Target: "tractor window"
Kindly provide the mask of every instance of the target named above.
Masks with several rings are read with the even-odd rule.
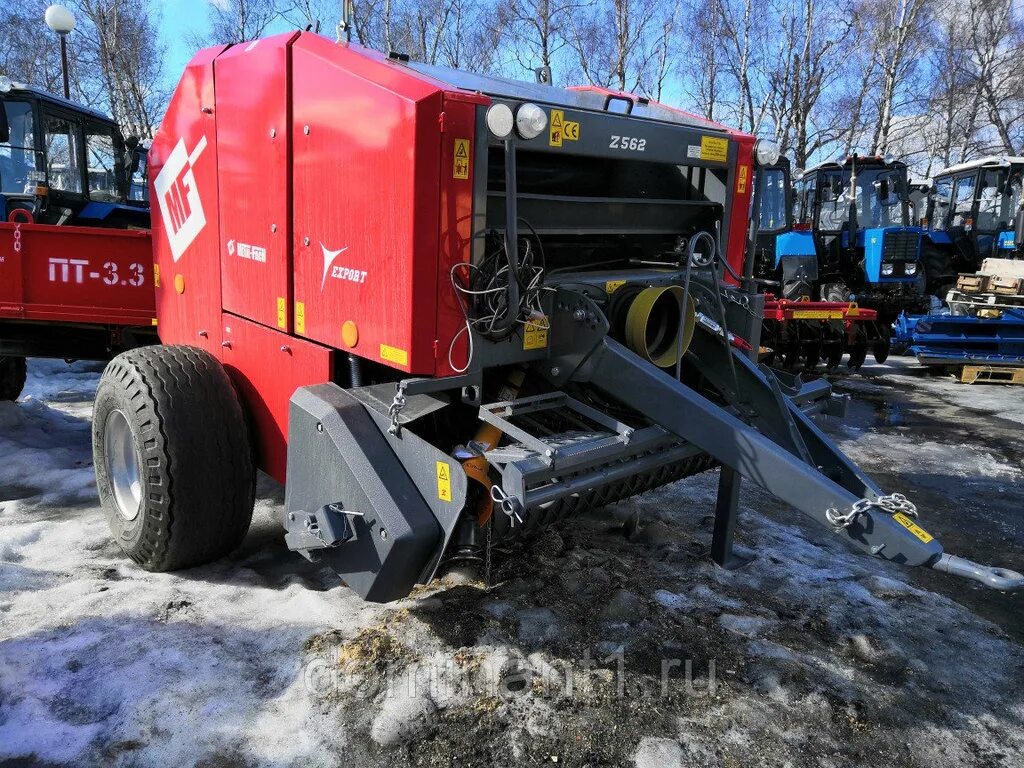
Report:
[[[85,138],[89,196],[93,200],[105,202],[117,202],[119,197],[116,154],[113,133],[109,127],[88,126]]]
[[[1017,213],[1024,204],[1024,174],[1018,173],[1010,183],[1009,206],[1008,206],[1010,222],[1010,226],[1013,226],[1012,222]]]
[[[129,196],[129,201],[146,202],[149,200],[148,193],[147,156],[145,151],[141,148],[137,148],[133,151],[138,158],[138,165],[136,169],[132,174],[130,183]]]
[[[5,100],[3,104],[10,128],[10,142],[0,144],[0,192],[10,194],[23,194],[31,191],[39,180],[36,157],[33,113],[32,106],[29,102]]]
[[[965,227],[973,223],[971,220],[974,197],[975,175],[957,178],[954,189],[953,214],[950,227]]]
[[[1001,187],[1005,182],[1005,173],[998,169],[983,171],[981,175],[981,184],[978,197],[979,201],[979,206],[976,224],[978,229],[985,232],[993,232],[1000,228],[1000,219],[1005,220],[1005,215],[1001,215],[1002,200]]]
[[[932,195],[933,203],[929,224],[932,230],[941,230],[945,229],[951,205],[952,189],[952,179],[948,177],[936,180]]]
[[[838,231],[845,226],[849,218],[849,189],[848,178],[844,184],[843,175],[837,172],[821,174],[821,202],[819,215],[818,228],[823,231]]]
[[[83,190],[80,163],[80,129],[78,124],[58,117],[48,116],[45,122],[45,140],[48,183],[51,189],[81,194]]]
[[[786,194],[785,175],[783,169],[770,169],[763,172],[763,185],[761,191],[758,229],[762,232],[771,232],[783,229],[788,225],[786,206]]]

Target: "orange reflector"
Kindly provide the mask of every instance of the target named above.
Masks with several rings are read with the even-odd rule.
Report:
[[[358,343],[359,336],[356,324],[353,321],[349,320],[342,325],[342,339],[345,345],[349,347],[355,347]]]

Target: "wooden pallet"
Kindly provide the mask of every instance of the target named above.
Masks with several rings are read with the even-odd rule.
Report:
[[[972,384],[979,383],[1024,384],[1024,367],[994,366],[984,366],[964,365],[961,370],[959,376],[960,383]]]

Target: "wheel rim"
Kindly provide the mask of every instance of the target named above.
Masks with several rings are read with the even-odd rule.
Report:
[[[135,448],[131,429],[124,414],[118,410],[113,410],[108,414],[104,427],[104,461],[107,476],[110,482],[118,514],[127,521],[132,521],[139,515],[141,504],[142,486],[139,468],[140,462]]]

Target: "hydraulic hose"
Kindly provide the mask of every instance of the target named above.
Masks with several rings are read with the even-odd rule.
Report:
[[[500,335],[508,334],[514,327],[520,315],[521,289],[519,282],[518,235],[517,229],[518,223],[516,161],[516,153],[514,140],[510,138],[504,141],[505,177],[505,222],[504,243],[509,269],[506,290],[506,316],[494,326],[493,331]]]

